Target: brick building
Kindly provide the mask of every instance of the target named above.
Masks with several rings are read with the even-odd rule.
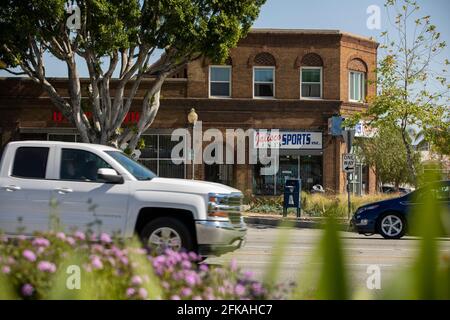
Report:
[[[146,147],[142,152],[141,160],[160,176],[192,178],[191,164],[174,165],[170,159],[170,151],[175,142],[170,141],[170,133],[177,128],[188,128],[187,114],[194,107],[202,123],[203,131],[213,127],[222,130],[229,128],[254,129],[278,129],[281,133],[306,134],[316,140],[315,145],[299,144],[280,149],[280,171],[274,176],[264,176],[260,175],[261,164],[204,164],[195,166],[195,178],[219,182],[235,186],[248,194],[273,195],[281,193],[285,177],[301,177],[303,182],[303,190],[308,191],[316,184],[322,184],[325,189],[335,192],[344,192],[346,178],[341,169],[342,155],[346,150],[342,138],[328,135],[328,120],[335,115],[345,116],[368,107],[365,103],[366,97],[377,93],[374,83],[378,44],[370,39],[335,30],[296,30],[254,29],[230,52],[230,56],[225,65],[216,65],[203,59],[192,62],[174,77],[166,80],[162,92],[161,108],[152,127],[145,135]],[[44,139],[77,141],[76,131],[65,121],[40,88],[29,80],[20,78],[1,78],[0,83],[0,130],[2,145],[13,139]],[[376,178],[370,169],[360,165],[352,181],[353,191],[360,193],[373,193],[376,188]],[[140,91],[125,122],[134,123],[138,119],[140,104],[147,84],[153,80],[149,78],[142,83]],[[64,78],[51,80],[61,95],[67,90]]]

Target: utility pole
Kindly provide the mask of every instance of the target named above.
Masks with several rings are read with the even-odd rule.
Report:
[[[354,173],[356,164],[356,157],[353,153],[352,155],[351,152],[353,141],[355,134],[355,130],[347,128],[342,132],[347,149],[347,153],[343,156],[343,170],[347,175],[347,185],[346,185],[348,196],[348,219],[350,219],[352,213],[351,210],[351,200],[350,179],[351,173]]]

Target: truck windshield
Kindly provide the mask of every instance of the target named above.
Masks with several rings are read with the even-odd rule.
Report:
[[[152,171],[148,169],[144,166],[133,160],[127,156],[123,152],[117,151],[107,151],[105,152],[118,162],[129,172],[138,180],[150,180],[156,176]]]

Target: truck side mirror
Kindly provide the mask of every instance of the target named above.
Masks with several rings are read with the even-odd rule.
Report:
[[[118,184],[123,184],[124,180],[122,176],[117,173],[114,169],[108,168],[99,168],[97,172],[97,178],[103,180],[107,183]]]

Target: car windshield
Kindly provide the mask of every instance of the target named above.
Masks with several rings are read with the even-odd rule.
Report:
[[[118,162],[129,172],[138,180],[151,180],[157,175],[144,166],[133,160],[127,156],[123,152],[117,151],[107,151],[105,152]]]

